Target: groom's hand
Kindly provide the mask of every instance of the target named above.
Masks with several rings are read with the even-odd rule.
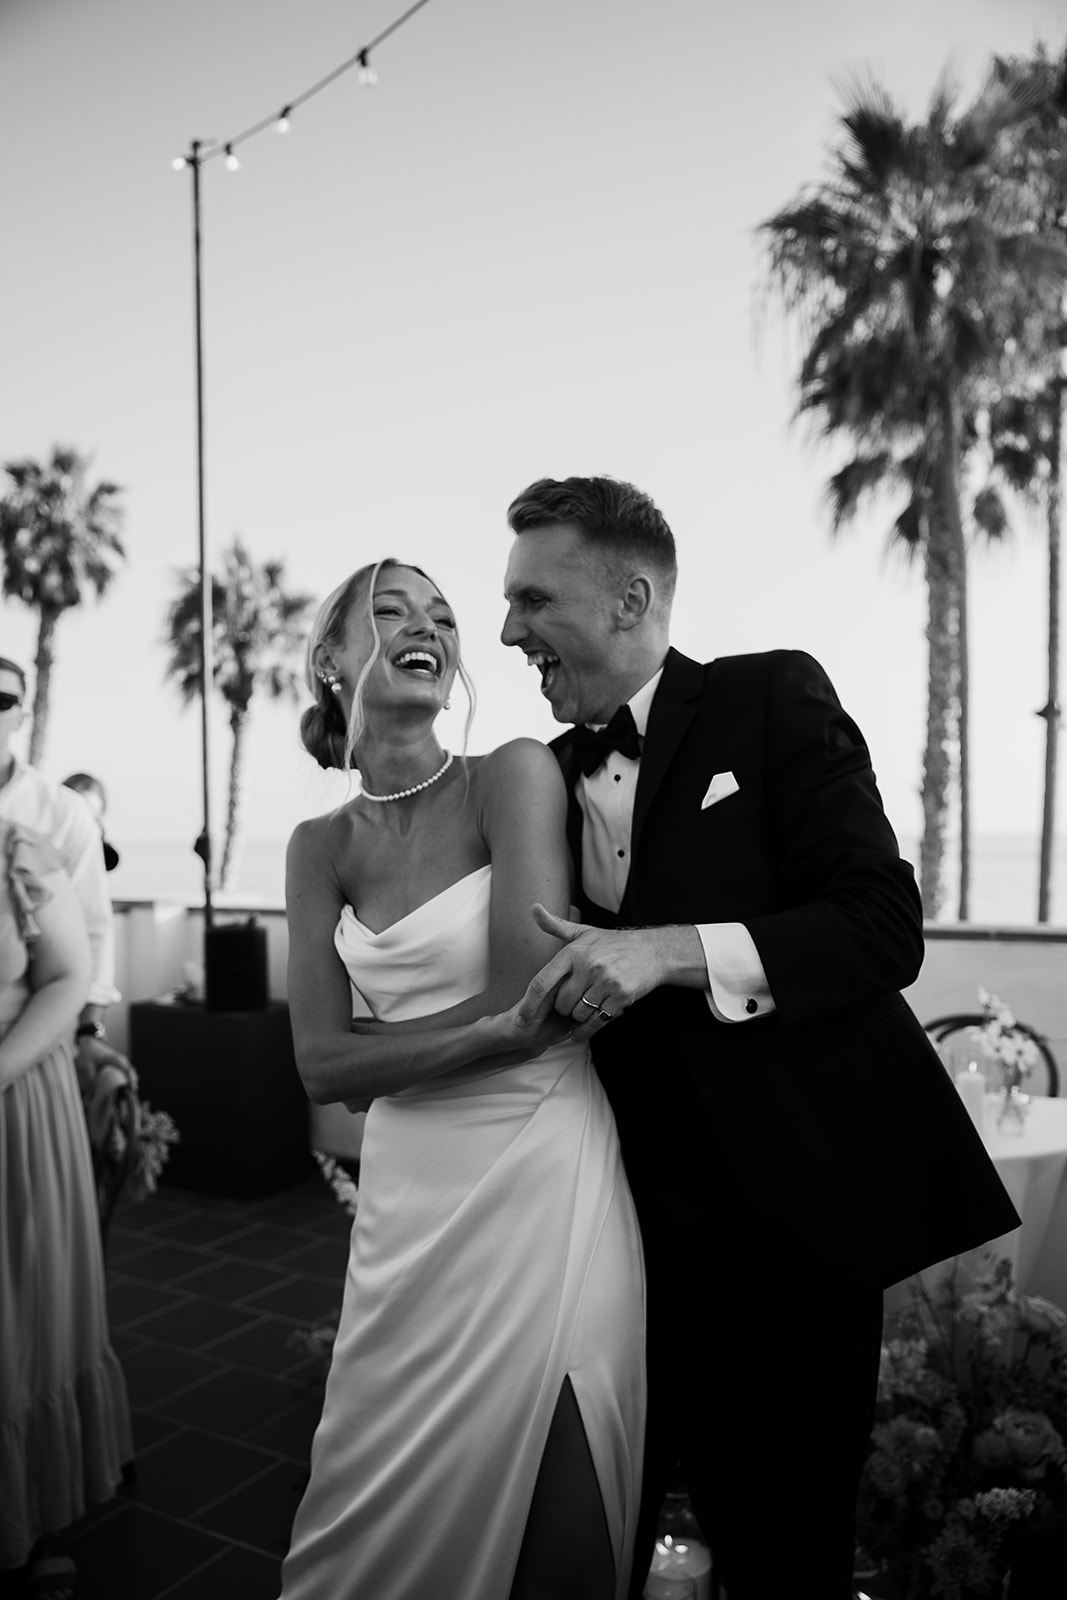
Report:
[[[573,1019],[576,1025],[570,1037],[582,1041],[619,1016],[628,1006],[665,980],[658,935],[667,930],[649,929],[606,930],[559,918],[537,903],[532,909],[537,924],[545,932],[562,941],[563,948],[534,976],[519,1007],[519,1017],[533,1020],[554,990],[556,1011]]]

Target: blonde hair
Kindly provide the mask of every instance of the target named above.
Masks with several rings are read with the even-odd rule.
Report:
[[[443,594],[438,584],[418,566],[390,556],[356,570],[322,602],[312,627],[306,651],[305,680],[315,703],[302,714],[300,725],[301,742],[322,768],[348,770],[354,766],[354,750],[366,724],[363,691],[369,675],[381,652],[381,637],[374,612],[374,597],[380,572],[400,568],[418,573]],[[346,721],[340,700],[323,677],[322,657],[344,646],[353,610],[364,589],[366,593],[366,614],[373,638],[372,649],[353,686],[351,711]],[[465,755],[476,704],[476,691],[460,655],[457,660],[457,675],[467,696],[468,708],[464,726],[463,751]]]

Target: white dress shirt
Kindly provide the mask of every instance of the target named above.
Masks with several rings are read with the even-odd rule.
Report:
[[[590,900],[610,911],[618,911],[624,895],[630,867],[632,819],[640,762],[612,749],[605,763],[592,774],[579,776],[575,791],[583,814],[582,888]],[[708,972],[708,1005],[721,1022],[746,1022],[776,1009],[755,944],[743,923],[696,924]],[[628,701],[642,747],[652,702],[662,674],[662,668]]]
[[[106,880],[100,829],[88,805],[79,794],[44,777],[39,771],[16,756],[9,782],[0,786],[0,818],[22,824],[48,840],[54,846],[73,884],[83,911],[91,950],[91,983],[86,1002],[106,1008],[121,997],[114,983],[114,945],[112,908]]]

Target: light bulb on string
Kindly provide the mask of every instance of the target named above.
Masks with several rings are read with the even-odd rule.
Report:
[[[369,64],[369,54],[368,50],[362,50],[357,57],[359,64],[357,78],[358,83],[362,86],[373,87],[378,81],[376,70]]]
[[[225,152],[225,163],[228,170],[232,172],[239,170],[240,166],[240,161],[233,151],[231,143],[224,146]]]
[[[279,134],[287,134],[290,130],[290,106],[284,106],[275,124],[275,131]]]

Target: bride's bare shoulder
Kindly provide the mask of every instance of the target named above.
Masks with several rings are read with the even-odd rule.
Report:
[[[305,819],[296,825],[290,837],[287,852],[288,859],[311,863],[318,859],[328,860],[351,835],[354,818],[346,805],[317,816]]]
[[[522,737],[505,742],[477,760],[478,765],[473,774],[473,780],[486,792],[497,791],[502,788],[511,789],[517,785],[541,791],[563,784],[556,758],[548,746],[533,738]]]

